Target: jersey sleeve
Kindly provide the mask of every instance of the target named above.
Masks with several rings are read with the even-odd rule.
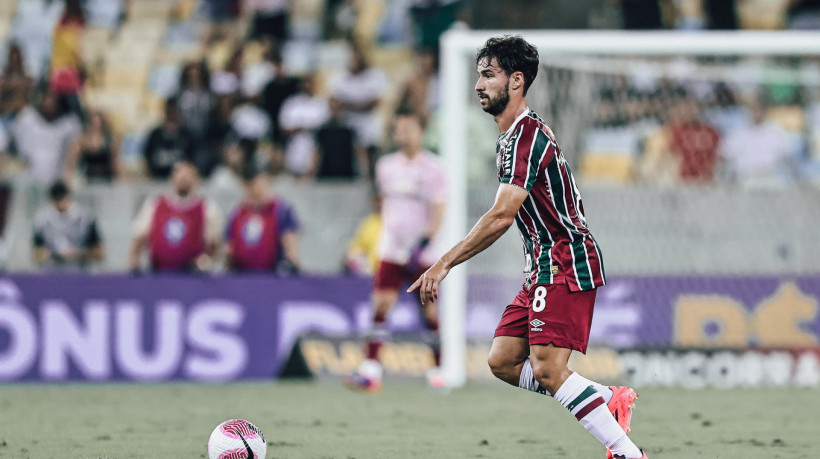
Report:
[[[134,224],[134,232],[136,237],[147,237],[153,217],[154,211],[156,207],[158,198],[150,198],[145,201],[136,218]]]
[[[281,201],[277,211],[278,215],[278,223],[281,234],[298,232],[300,227],[298,218],[292,206],[284,202]]]
[[[533,124],[523,122],[516,132],[510,139],[512,146],[506,155],[501,183],[514,185],[530,191],[535,183],[537,177],[542,166],[542,162],[550,144],[549,138],[546,133]]]
[[[240,207],[237,207],[232,210],[229,215],[225,225],[224,224],[224,229],[223,236],[224,240],[230,242],[233,236],[233,228],[235,221],[239,214]]]
[[[430,195],[430,201],[435,204],[446,204],[448,197],[448,187],[446,171],[444,164],[439,161],[435,161],[435,166],[431,171],[432,175]]]

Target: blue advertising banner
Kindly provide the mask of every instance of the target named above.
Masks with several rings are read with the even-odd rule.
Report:
[[[371,280],[359,278],[276,278],[264,276],[148,276],[16,275],[0,278],[0,382],[33,381],[165,381],[174,380],[217,381],[267,379],[278,376],[296,341],[302,335],[347,337],[364,335],[369,328]],[[820,337],[820,278],[728,277],[663,276],[659,277],[616,277],[599,291],[590,344],[620,349],[643,348],[794,349],[817,348]],[[515,282],[473,276],[468,301],[467,328],[469,338],[488,345],[504,305],[515,295]],[[404,295],[389,317],[391,328],[398,333],[417,333],[424,327],[414,296]]]

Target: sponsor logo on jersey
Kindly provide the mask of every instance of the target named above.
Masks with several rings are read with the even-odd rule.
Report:
[[[530,325],[532,325],[531,331],[542,331],[542,326],[546,323],[538,319],[532,319],[534,320],[530,321]]]
[[[164,236],[167,241],[172,244],[177,244],[181,242],[185,236],[187,231],[186,225],[180,218],[173,217],[168,220],[165,225],[163,231]]]
[[[241,233],[243,239],[246,244],[250,246],[258,245],[261,240],[263,232],[264,223],[261,217],[257,215],[254,215],[244,224]]]

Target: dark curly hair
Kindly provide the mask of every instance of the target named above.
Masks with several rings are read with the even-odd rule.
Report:
[[[537,49],[531,44],[526,41],[519,35],[506,35],[498,37],[493,37],[487,40],[484,45],[478,52],[476,59],[476,65],[485,60],[488,62],[495,58],[499,66],[509,78],[512,73],[520,71],[524,77],[524,96],[536,77],[539,64],[539,57]]]

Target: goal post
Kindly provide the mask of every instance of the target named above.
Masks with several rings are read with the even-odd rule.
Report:
[[[450,174],[449,190],[450,200],[444,224],[444,239],[448,248],[465,236],[476,215],[468,215],[471,200],[483,199],[486,210],[492,204],[491,195],[474,195],[467,176],[466,165],[478,155],[491,154],[494,146],[490,143],[479,152],[470,151],[472,131],[468,125],[468,113],[479,110],[477,101],[472,96],[475,79],[474,56],[487,38],[507,34],[518,34],[538,48],[542,63],[536,83],[543,85],[533,87],[531,103],[543,106],[556,105],[557,100],[566,105],[589,102],[578,98],[572,86],[548,88],[553,94],[544,97],[546,83],[542,71],[545,65],[561,66],[570,65],[573,71],[597,63],[596,59],[609,59],[614,56],[622,57],[624,63],[633,58],[647,60],[679,57],[737,57],[820,56],[820,33],[797,31],[748,31],[687,33],[677,32],[586,31],[476,30],[453,29],[444,34],[441,40],[441,152]],[[452,270],[442,286],[441,311],[441,329],[443,370],[450,387],[460,387],[467,381],[466,364],[467,335],[465,324],[468,300],[468,281],[471,262]],[[507,265],[499,262],[494,268],[501,275],[510,275]],[[580,155],[580,145],[571,143],[572,151],[565,151],[569,156]],[[492,181],[492,175],[487,175],[486,182]],[[557,131],[560,143],[563,133]],[[580,123],[576,128],[587,127]]]

